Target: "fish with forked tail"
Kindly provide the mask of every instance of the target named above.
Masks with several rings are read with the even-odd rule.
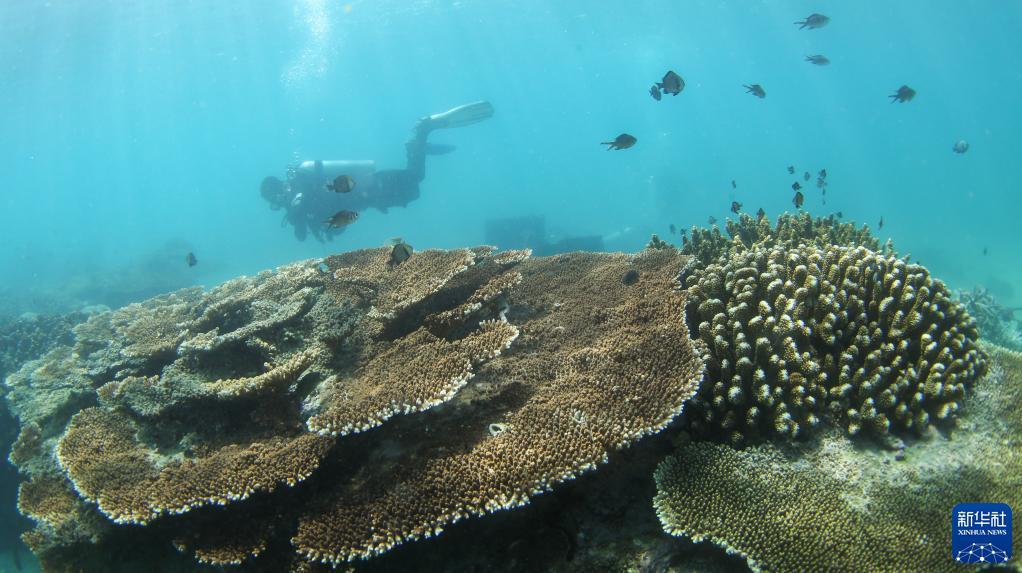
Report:
[[[893,95],[887,96],[891,98],[891,103],[903,103],[911,101],[916,96],[916,91],[912,88],[906,85],[902,85]]]
[[[822,28],[828,24],[830,19],[829,17],[818,13],[813,13],[803,20],[794,22],[794,24],[800,26],[800,30],[808,28],[810,30]]]
[[[622,133],[612,141],[608,142],[601,142],[602,145],[609,145],[608,150],[623,150],[632,147],[638,141],[635,137],[626,133]]]
[[[761,85],[757,84],[752,84],[750,85],[743,85],[746,89],[748,93],[753,95],[761,99],[766,98],[766,93],[764,89]]]

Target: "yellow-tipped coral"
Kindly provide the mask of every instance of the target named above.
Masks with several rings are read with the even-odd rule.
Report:
[[[824,248],[809,245],[753,247],[709,263],[689,276],[688,321],[706,347],[707,377],[690,411],[690,425],[699,433],[722,433],[735,443],[771,434],[793,437],[805,436],[828,417],[840,423],[853,435],[862,431],[883,435],[891,431],[924,432],[931,424],[946,423],[957,411],[968,387],[986,370],[984,353],[975,345],[978,337],[974,320],[952,299],[942,283],[931,278],[925,268],[860,247],[831,246]]]

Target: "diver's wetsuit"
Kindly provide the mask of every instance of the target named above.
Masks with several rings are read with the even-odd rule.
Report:
[[[373,207],[385,213],[389,207],[403,207],[419,197],[419,184],[425,177],[425,163],[428,147],[427,138],[432,129],[428,117],[416,123],[412,137],[406,144],[406,168],[372,171],[370,185],[358,186],[350,193],[336,193],[326,188],[336,175],[325,173],[323,160],[312,162],[312,169],[289,169],[287,185],[272,177],[263,180],[262,196],[271,203],[271,209],[287,209],[281,225],[291,223],[297,240],[304,241],[309,231],[320,242],[331,239],[344,231],[343,227],[337,228],[327,227],[324,222],[332,215],[341,210],[360,212]]]

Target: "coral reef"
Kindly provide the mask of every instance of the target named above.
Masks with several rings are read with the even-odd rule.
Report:
[[[696,433],[724,432],[735,443],[775,433],[790,437],[803,436],[830,416],[852,433],[902,431],[924,432],[931,423],[944,423],[954,416],[967,389],[985,370],[984,354],[976,347],[976,322],[954,301],[942,283],[931,278],[925,268],[865,248],[803,244],[793,247],[757,245],[708,264],[687,277],[690,295],[687,312],[694,335],[704,342],[707,377],[690,409],[690,420]]]
[[[453,418],[430,417],[426,424],[437,435],[410,450],[410,459],[395,477],[392,467],[373,464],[359,470],[358,488],[346,488],[302,517],[292,543],[309,560],[334,563],[383,553],[404,541],[437,535],[449,522],[525,504],[530,498],[605,461],[607,453],[665,427],[695,390],[702,367],[687,337],[682,317],[684,294],[673,289],[674,278],[684,259],[672,251],[647,252],[639,256],[574,254],[533,261],[521,266],[522,283],[509,294],[507,318],[523,333],[511,352],[487,363],[477,374],[472,391],[462,391],[449,405]],[[622,284],[621,277],[632,269],[641,276],[633,285]],[[489,432],[493,423],[499,423],[503,431]]]
[[[771,248],[776,246],[790,248],[800,245],[812,245],[823,248],[833,245],[854,247],[862,246],[873,251],[882,251],[877,239],[872,235],[867,226],[856,228],[853,223],[843,222],[833,215],[824,218],[814,217],[803,211],[795,214],[783,213],[772,227],[768,217],[753,217],[744,213],[739,215],[737,221],[729,219],[725,222],[729,238],[725,238],[715,224],[709,229],[692,227],[689,238],[683,235],[682,252],[693,257],[703,265],[728,257],[733,253],[757,247]],[[882,250],[886,255],[894,252],[889,242]]]
[[[956,299],[976,319],[981,339],[1012,350],[1022,351],[1022,325],[1015,318],[1015,314],[1019,309],[1013,309],[1007,308],[998,303],[991,293],[982,287],[976,287],[970,291],[960,290],[956,292]]]
[[[158,452],[147,449],[135,439],[140,429],[125,415],[99,408],[88,408],[74,415],[57,448],[58,461],[84,500],[97,503],[99,510],[113,522],[145,524],[161,515],[184,513],[208,504],[224,505],[247,498],[257,491],[271,491],[279,485],[293,486],[307,478],[317,466],[333,441],[309,434],[302,434],[292,437],[276,436],[265,441],[225,446],[206,456],[196,456],[157,467],[152,460],[158,458]]]
[[[703,368],[684,322],[685,296],[674,279],[687,258],[672,250],[632,256],[577,254],[532,261],[527,251],[498,252],[485,248],[417,252],[399,265],[390,264],[389,249],[358,251],[233,280],[208,292],[190,288],[96,316],[74,328],[74,339],[12,375],[10,401],[23,427],[14,459],[30,479],[23,488],[22,511],[36,519],[37,528],[24,536],[45,563],[55,568],[104,568],[101,548],[128,535],[150,552],[166,546],[208,565],[335,562],[376,556],[403,542],[438,534],[449,523],[527,503],[530,498],[603,463],[608,454],[666,426],[694,393]]]
[[[959,429],[952,440],[935,434],[896,453],[857,447],[846,437],[834,431],[813,443],[762,445],[738,451],[727,445],[704,442],[689,443],[663,462],[655,473],[658,490],[654,503],[665,530],[675,535],[709,541],[745,558],[753,571],[959,571],[966,567],[950,559],[950,507],[964,500],[994,500],[1018,507],[1022,497],[1022,355],[991,347],[991,374],[978,383],[974,393],[966,400]],[[1022,533],[1015,531],[1015,545],[1022,541]]]
[[[703,523],[707,506],[748,516],[815,503],[801,519],[860,525],[849,493],[866,496],[892,520],[882,527],[863,523],[862,540],[867,548],[902,523],[896,499],[883,493],[882,470],[868,469],[894,454],[869,451],[861,461],[846,432],[882,435],[896,431],[915,439],[897,484],[933,485],[916,459],[952,443],[926,430],[932,425],[1018,433],[1007,410],[1010,369],[1001,350],[988,378],[986,353],[975,345],[975,324],[925,270],[881,251],[865,230],[799,215],[777,223],[742,218],[731,239],[699,233],[700,247],[656,244],[636,255],[580,253],[533,259],[528,250],[497,252],[491,247],[420,251],[395,264],[389,248],[349,252],[229,281],[211,290],[186,289],[91,317],[61,343],[8,377],[8,402],[22,429],[10,458],[26,476],[18,506],[37,526],[23,536],[48,571],[137,571],[157,561],[164,570],[324,571],[342,566],[367,570],[454,569],[666,571],[682,561],[699,571],[727,570],[735,565],[714,546],[665,536],[647,502],[654,493],[653,470],[677,441],[699,438],[809,437],[740,451],[713,442],[688,444],[656,470],[659,514],[670,531],[737,549],[763,568],[799,568],[805,557],[772,555],[737,517],[741,535]],[[1013,482],[997,466],[973,493],[1010,496]],[[463,545],[413,543],[444,533]],[[942,459],[938,474],[951,479],[951,462]]]
[[[37,358],[54,346],[60,344],[69,344],[71,340],[71,327],[87,319],[88,315],[82,312],[74,312],[63,315],[24,314],[16,319],[0,320],[0,381],[16,370],[25,362]]]

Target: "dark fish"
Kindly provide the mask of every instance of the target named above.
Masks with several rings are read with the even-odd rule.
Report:
[[[800,30],[805,28],[816,29],[826,26],[829,22],[830,18],[824,15],[816,13],[813,13],[801,21],[794,22],[795,25],[800,25]]]
[[[809,181],[811,177],[811,174],[807,171],[803,174],[804,181]]]
[[[616,137],[614,141],[608,142],[602,142],[601,144],[609,146],[607,150],[623,150],[631,147],[638,141],[635,137],[626,133],[623,133]]]
[[[985,257],[988,253],[988,251],[987,247],[984,247],[982,253]]]
[[[736,181],[734,180],[732,180],[731,183],[733,189],[736,189],[737,187]]]
[[[765,212],[763,208],[762,207],[758,209],[756,214],[758,219],[762,219],[764,218],[766,213]]]
[[[843,218],[843,213],[842,211],[838,211],[836,214],[837,217],[839,218]]]
[[[685,89],[685,83],[681,76],[673,71],[668,71],[665,75],[660,83],[656,84],[657,87],[663,90],[663,93],[670,94],[675,96]]]
[[[800,182],[796,181],[791,186],[794,191],[799,191],[801,188]]]
[[[390,261],[391,266],[397,266],[410,258],[413,253],[413,248],[408,244],[403,242],[398,242],[393,245],[390,255]]]
[[[711,216],[708,217],[708,224],[711,225],[711,226],[716,224],[717,220],[716,218],[711,215]]]
[[[676,234],[676,228],[674,224],[670,224],[669,226],[669,230],[671,234]]]
[[[359,218],[359,213],[347,210],[343,210],[336,213],[324,222],[329,228],[340,228],[354,223]]]
[[[826,56],[822,55],[809,55],[811,56],[806,56],[805,60],[815,65],[821,66],[825,66],[830,64],[830,60]]]
[[[789,174],[794,174],[795,172],[795,167],[793,166],[789,166],[788,165],[787,170]]]
[[[817,189],[818,188],[822,190],[825,190],[826,186],[826,180],[822,178],[818,178],[816,182]]]
[[[749,85],[742,85],[747,89],[747,93],[749,93],[761,99],[766,97],[766,93],[762,86],[758,84],[753,84]]]
[[[657,101],[661,101],[662,97],[661,91],[657,85],[653,85],[650,89],[649,94]]]
[[[631,285],[636,283],[640,277],[640,273],[636,270],[633,269],[626,272],[622,278],[622,283],[626,285]]]
[[[327,189],[331,190],[337,193],[347,193],[351,191],[355,188],[356,184],[355,180],[350,175],[339,175],[334,179],[332,183],[327,185]]]
[[[898,89],[896,93],[889,96],[892,100],[892,103],[897,102],[902,103],[910,101],[915,97],[916,91],[907,85],[903,85]]]
[[[193,252],[189,252],[186,257],[186,262],[189,267],[194,267],[197,263],[198,262]]]
[[[821,179],[826,179],[827,175],[827,173],[826,169],[821,169],[819,173],[818,172],[818,177]]]
[[[796,191],[796,192],[792,200],[793,203],[797,209],[801,209],[804,201],[804,195],[800,191]]]
[[[969,143],[964,140],[960,140],[956,142],[952,148],[953,151],[958,154],[963,154],[967,152],[970,146]]]
[[[730,209],[732,213],[738,214],[742,208],[742,204],[736,201],[732,201]]]
[[[878,226],[878,230],[880,230],[882,229],[884,224],[884,220],[882,216],[881,216],[879,220]]]
[[[681,230],[680,228],[680,234],[683,239],[685,239],[687,235],[687,229],[682,228]]]

